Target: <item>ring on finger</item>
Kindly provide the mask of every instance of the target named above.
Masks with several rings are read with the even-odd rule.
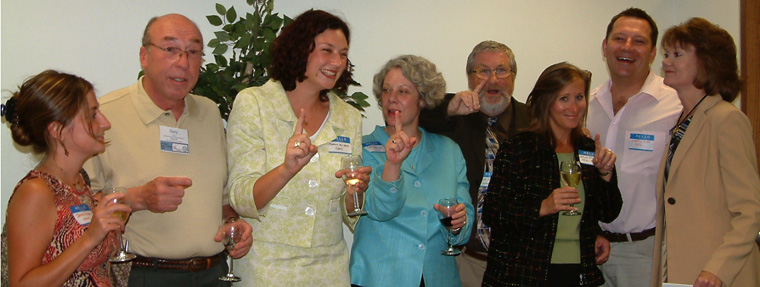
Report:
[[[397,142],[394,140],[390,141],[395,144]]]
[[[294,144],[294,148],[299,148],[301,146],[301,142],[300,141],[296,141]]]

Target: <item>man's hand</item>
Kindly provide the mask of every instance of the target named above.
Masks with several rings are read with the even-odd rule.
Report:
[[[453,97],[449,103],[447,110],[448,116],[452,116],[465,115],[477,112],[480,110],[479,99],[479,95],[484,87],[488,81],[483,81],[472,91],[468,90],[459,92]]]
[[[596,264],[603,264],[609,259],[611,247],[610,246],[610,242],[604,237],[600,235],[597,235],[596,242],[595,241]]]
[[[186,189],[192,185],[192,179],[185,177],[158,177],[142,186],[128,189],[130,200],[130,204],[133,211],[142,210],[146,209],[156,213],[170,212],[176,210],[181,203]]]
[[[247,254],[252,246],[253,239],[252,234],[252,228],[245,220],[241,219],[237,219],[234,223],[236,229],[242,231],[242,236],[240,240],[235,245],[233,249],[229,251],[229,256],[235,259],[239,259]],[[224,230],[220,227],[214,239],[217,242],[221,242],[224,236]]]

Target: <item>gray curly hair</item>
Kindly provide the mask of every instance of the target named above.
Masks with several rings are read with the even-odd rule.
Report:
[[[403,55],[396,58],[389,60],[379,72],[374,76],[373,85],[373,92],[377,100],[380,107],[382,107],[381,97],[384,79],[389,71],[395,68],[400,68],[404,76],[413,83],[415,87],[419,92],[421,104],[420,108],[427,109],[431,109],[440,104],[444,97],[446,88],[446,83],[442,74],[437,70],[436,65],[423,57],[412,55]]]

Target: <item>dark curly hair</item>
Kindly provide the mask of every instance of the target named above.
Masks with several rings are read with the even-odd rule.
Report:
[[[280,35],[271,44],[270,51],[273,61],[268,70],[271,77],[281,83],[286,91],[291,91],[295,89],[297,83],[305,80],[307,76],[305,74],[309,55],[315,48],[314,38],[326,30],[341,30],[345,36],[346,40],[350,45],[350,32],[347,24],[341,19],[334,15],[322,10],[310,10],[303,13],[281,31]],[[340,92],[346,92],[349,84],[353,83],[352,74],[353,66],[348,59],[346,68],[337,81],[334,88]],[[327,101],[326,90],[322,90],[320,94],[320,100]]]
[[[13,95],[9,102],[15,101],[13,110],[7,110],[9,117],[17,119],[10,123],[13,140],[21,146],[31,146],[36,153],[43,153],[51,151],[52,144],[48,129],[50,123],[57,122],[66,127],[73,122],[79,111],[88,107],[87,94],[93,91],[93,85],[86,80],[75,75],[47,70],[26,80]],[[90,124],[88,132],[92,137],[96,138]],[[86,123],[91,123],[93,118],[85,117]]]
[[[695,17],[684,23],[670,28],[664,33],[662,41],[663,47],[682,47],[693,46],[698,60],[698,71],[693,83],[696,88],[704,89],[707,95],[713,95],[720,94],[723,100],[731,102],[736,98],[741,88],[741,81],[738,74],[737,50],[733,39],[727,31],[702,18]]]

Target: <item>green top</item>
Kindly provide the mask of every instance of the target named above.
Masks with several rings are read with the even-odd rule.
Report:
[[[581,216],[566,216],[561,214],[564,212],[559,212],[559,216],[551,261],[552,264],[580,264],[580,243],[579,239]],[[582,181],[576,188],[577,188],[581,203],[574,205],[582,215],[584,210],[585,194]],[[573,159],[575,153],[557,153],[558,165],[563,161],[569,161]],[[567,186],[561,179],[562,187]]]

